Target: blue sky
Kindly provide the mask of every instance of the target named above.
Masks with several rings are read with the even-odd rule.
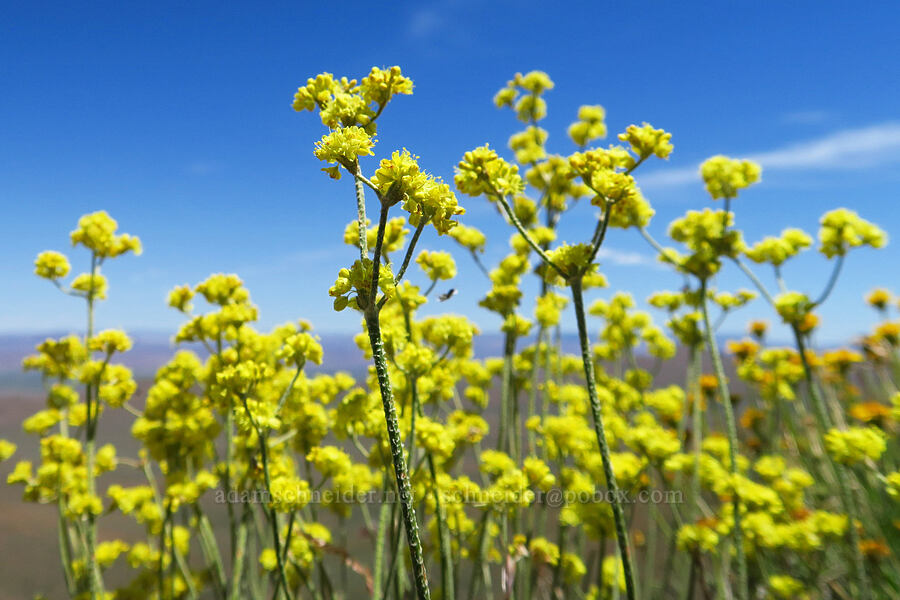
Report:
[[[112,296],[99,310],[99,326],[172,331],[181,318],[165,306],[165,294],[174,284],[195,283],[214,271],[236,272],[246,280],[266,326],[307,317],[322,331],[355,331],[359,320],[351,313],[333,313],[327,293],[338,268],[352,262],[353,250],[341,244],[341,233],[354,214],[351,182],[328,180],[311,151],[324,130],[316,115],[294,113],[289,104],[298,85],[321,71],[361,78],[373,66],[399,65],[415,81],[415,95],[396,99],[379,122],[379,154],[404,146],[420,156],[423,167],[449,180],[462,152],[487,142],[501,150],[518,126],[511,113],[493,108],[491,96],[517,71],[546,70],[557,84],[548,95],[550,151],[571,152],[565,131],[581,104],[604,104],[611,134],[645,120],[672,132],[675,150],[669,161],[646,165],[637,179],[658,212],[650,230],[662,238],[668,222],[687,211],[710,205],[696,175],[696,165],[713,153],[757,158],[764,166],[763,181],[735,202],[738,222],[751,241],[791,225],[814,231],[820,214],[839,205],[853,208],[897,237],[900,215],[894,208],[900,188],[900,37],[896,33],[900,5],[885,2],[859,7],[837,2],[593,2],[551,11],[547,3],[454,1],[445,3],[309,3],[6,3],[0,25],[0,196],[5,232],[0,238],[0,273],[7,291],[0,302],[0,332],[76,330],[83,321],[83,307],[30,274],[35,253],[47,249],[68,250],[68,235],[80,214],[103,208],[119,220],[122,230],[142,237],[145,254],[119,259],[106,267]],[[874,321],[861,296],[875,285],[894,286],[899,252],[895,243],[880,252],[865,250],[852,254],[838,290],[823,311],[823,339],[847,339]],[[602,266],[612,286],[644,299],[653,289],[680,286],[680,279],[655,265],[649,248],[635,232],[615,230],[608,238]],[[487,287],[482,275],[459,253],[458,294],[451,302],[427,309],[464,312],[491,331],[497,321],[475,305]],[[468,213],[463,219],[494,236],[485,261],[501,258],[510,231],[485,200],[460,198]],[[817,294],[831,266],[814,252],[786,269],[790,286]],[[589,235],[594,216],[585,205],[562,225],[562,238],[575,242]],[[748,318],[769,314],[761,303],[729,318],[724,331],[739,331]],[[451,250],[453,242],[429,232],[421,247]],[[722,289],[748,285],[739,273],[726,271],[718,283]],[[74,269],[85,268],[84,253],[71,251]]]

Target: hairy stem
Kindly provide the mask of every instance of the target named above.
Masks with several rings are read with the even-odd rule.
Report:
[[[612,505],[618,546],[620,551],[626,585],[626,593],[628,600],[636,600],[635,580],[627,535],[627,530],[623,508],[619,500],[619,492],[612,465],[609,448],[602,419],[601,408],[596,388],[593,363],[588,339],[584,308],[581,277],[576,277],[570,283],[575,311],[584,370],[597,439],[601,454],[603,468],[609,490],[612,496]]]
[[[365,318],[383,405],[388,436],[398,491],[400,496],[402,516],[407,538],[418,600],[429,600],[430,593],[413,501],[396,408],[385,358],[377,312],[370,309],[366,311]]]

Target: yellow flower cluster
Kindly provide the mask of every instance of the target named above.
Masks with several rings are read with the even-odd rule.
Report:
[[[337,311],[341,311],[348,307],[362,310],[370,297],[371,291],[373,263],[368,258],[364,261],[356,260],[350,269],[340,269],[336,283],[329,289],[329,295],[335,298],[333,307]],[[383,294],[389,297],[395,292],[394,276],[389,266],[382,264],[379,272],[378,285]],[[360,305],[360,297],[364,302]],[[355,296],[349,296],[355,292]]]
[[[524,185],[517,166],[512,165],[500,157],[496,152],[486,145],[465,153],[462,160],[458,163],[454,180],[457,188],[460,192],[474,197],[485,195],[491,199],[495,199],[498,195],[509,196],[516,196],[524,190]]]
[[[544,71],[532,71],[524,75],[518,73],[494,97],[494,103],[499,108],[508,106],[514,109],[519,119],[524,122],[533,122],[543,119],[546,115],[547,103],[541,96],[545,91],[553,89],[554,83]]]
[[[684,258],[672,250],[667,258],[678,265],[679,269],[703,279],[710,277],[720,270],[722,257],[735,258],[744,250],[745,246],[741,232],[735,229],[728,229],[733,223],[733,214],[722,211],[714,211],[708,208],[701,211],[688,211],[685,216],[672,222],[669,228],[669,236],[675,241],[684,243],[692,253]]]
[[[700,173],[708,192],[713,199],[726,198],[736,198],[739,191],[759,181],[761,174],[761,167],[754,161],[733,159],[722,155],[717,155],[706,160],[700,167]]]
[[[459,223],[452,218],[465,213],[448,185],[420,170],[416,157],[405,151],[394,151],[390,159],[383,159],[372,178],[372,182],[381,193],[386,203],[391,204],[402,201],[402,206],[409,214],[409,223],[417,227],[422,220],[433,225],[440,235],[448,233]]]
[[[629,143],[634,153],[641,159],[645,159],[652,155],[663,159],[668,158],[674,146],[670,143],[671,134],[661,129],[655,129],[648,123],[644,122],[642,126],[630,125],[625,132],[618,136],[621,141]]]
[[[320,141],[316,143],[315,156],[324,162],[335,163],[346,168],[350,173],[355,173],[357,169],[357,162],[359,157],[373,154],[372,150],[375,142],[363,128],[356,126],[349,126],[336,129],[325,135]],[[338,169],[324,168],[335,179],[340,179],[340,173]]]
[[[457,272],[455,261],[449,253],[441,251],[429,251],[425,250],[420,253],[415,262],[422,268],[429,280],[434,281],[451,279],[455,277]]]
[[[789,258],[793,257],[812,245],[812,238],[802,230],[794,228],[783,229],[780,237],[769,236],[758,242],[744,252],[747,257],[757,263],[768,263],[779,267]]]
[[[861,218],[853,211],[842,208],[827,212],[820,220],[820,227],[818,236],[820,244],[820,252],[829,258],[836,256],[842,256],[851,248],[865,246],[876,248],[882,248],[887,242],[887,234],[875,225]]]
[[[100,259],[116,257],[130,251],[137,255],[141,254],[142,248],[139,238],[126,234],[116,234],[118,223],[103,210],[83,216],[78,222],[78,226],[70,235],[72,245],[82,245],[91,250],[94,255]]]
[[[567,132],[570,137],[575,144],[580,147],[584,147],[590,142],[605,137],[607,133],[607,129],[605,121],[606,114],[604,108],[599,105],[584,105],[579,108],[577,115],[578,120],[570,125]]]
[[[824,438],[827,451],[836,461],[846,464],[852,464],[860,462],[866,459],[878,460],[886,449],[886,439],[884,434],[880,429],[873,427],[852,427],[843,431],[835,429],[829,430]]]

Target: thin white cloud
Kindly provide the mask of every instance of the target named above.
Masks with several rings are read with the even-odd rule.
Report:
[[[424,38],[437,31],[441,27],[443,20],[436,10],[429,8],[422,8],[413,13],[409,23],[408,34],[414,38]]]
[[[869,168],[900,162],[900,122],[893,121],[867,127],[839,131],[817,139],[785,146],[764,152],[741,156],[761,163],[764,172],[782,170],[850,169]],[[658,170],[639,177],[639,184],[644,188],[675,186],[699,181],[699,166]]]
[[[603,262],[617,266],[637,266],[659,268],[663,268],[661,264],[653,257],[649,255],[636,252],[622,251],[611,248],[600,248],[597,255],[598,259]]]
[[[863,168],[876,166],[897,160],[900,156],[900,122],[890,122],[863,128],[840,131],[822,138],[755,155],[748,157],[769,169]]]

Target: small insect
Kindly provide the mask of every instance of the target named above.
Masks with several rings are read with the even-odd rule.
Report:
[[[442,302],[448,300],[458,293],[455,288],[451,288],[446,292],[438,296],[438,300]]]

